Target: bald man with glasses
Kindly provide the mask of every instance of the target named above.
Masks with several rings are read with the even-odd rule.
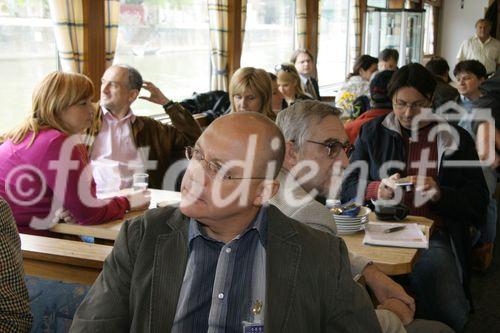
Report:
[[[283,215],[277,208],[265,203],[277,192],[279,184],[276,178],[284,157],[284,140],[279,128],[265,116],[255,113],[239,112],[219,118],[204,131],[194,146],[186,151],[189,163],[181,185],[182,200],[179,207],[167,207],[148,211],[144,216],[125,222],[112,252],[106,260],[102,272],[75,315],[71,332],[296,332],[381,332],[368,296],[352,279],[345,244],[339,238],[308,227]]]

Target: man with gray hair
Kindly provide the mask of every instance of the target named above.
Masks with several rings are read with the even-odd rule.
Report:
[[[87,133],[96,140],[88,145],[92,163],[94,178],[96,182],[98,192],[113,192],[132,185],[132,175],[137,172],[147,172],[149,176],[149,186],[153,188],[162,188],[164,175],[167,169],[177,157],[181,157],[184,146],[193,145],[201,133],[200,128],[190,113],[177,103],[170,100],[151,82],[143,81],[139,72],[134,68],[127,65],[114,65],[106,70],[101,81],[100,107],[96,113],[93,124]],[[161,123],[149,117],[137,116],[132,112],[131,105],[137,98],[142,87],[151,93],[149,97],[143,96],[139,98],[161,105],[166,113],[170,118],[172,125]],[[147,165],[147,161],[156,163],[156,167]]]
[[[462,42],[457,57],[458,62],[466,60],[478,60],[486,67],[488,76],[489,75],[493,74],[500,65],[500,41],[490,36],[492,25],[490,21],[486,19],[480,19],[475,23],[476,34],[472,37]]]
[[[350,147],[348,137],[339,118],[340,110],[319,101],[306,100],[296,103],[278,114],[276,122],[284,134],[286,151],[282,168],[277,179],[280,181],[280,187],[277,195],[271,199],[270,203],[276,206],[286,215],[312,227],[333,234],[337,233],[333,216],[327,208],[315,199],[318,196],[326,198],[335,196],[342,179],[342,172],[348,165],[348,154]],[[361,274],[381,305],[376,310],[379,321],[384,332],[452,332],[445,325],[435,322],[413,320],[415,305],[413,298],[408,295],[400,285],[396,283],[365,258],[349,253],[353,277]]]

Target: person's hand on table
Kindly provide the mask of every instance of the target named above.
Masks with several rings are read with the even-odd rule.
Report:
[[[407,294],[403,287],[394,281],[389,277],[378,269],[375,265],[371,264],[365,267],[362,273],[365,279],[366,283],[370,288],[381,305],[386,304],[385,306],[398,304],[392,301],[394,298],[403,304],[399,304],[398,309],[403,306],[406,308],[404,311],[400,309],[399,311],[405,314],[405,319],[411,318],[412,321],[415,311],[415,302],[413,298]],[[391,300],[391,301],[386,305],[387,300]],[[393,311],[389,307],[388,310]],[[401,318],[399,314],[394,311]]]
[[[164,105],[168,103],[169,99],[163,94],[159,88],[155,86],[152,82],[147,81],[143,81],[143,85],[142,87],[146,90],[150,92],[150,96],[149,97],[145,96],[141,96],[138,98],[143,99],[149,101],[156,104]]]
[[[126,195],[127,200],[128,199],[130,207],[130,211],[134,211],[143,210],[147,209],[149,207],[151,198],[151,194],[149,190],[143,190],[141,191],[135,191],[130,193]]]
[[[69,224],[77,224],[76,220],[69,211],[62,207],[58,209],[57,209],[54,216],[53,222],[56,223],[61,223],[63,222]]]

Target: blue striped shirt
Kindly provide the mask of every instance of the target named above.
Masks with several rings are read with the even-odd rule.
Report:
[[[252,308],[257,300],[265,304],[266,265],[267,217],[267,209],[263,206],[245,231],[226,244],[211,238],[204,232],[200,223],[193,219],[190,220],[188,236],[189,246],[189,257],[177,306],[172,332],[178,333],[183,332],[242,332],[242,320],[253,320]],[[260,318],[263,324],[264,306]]]

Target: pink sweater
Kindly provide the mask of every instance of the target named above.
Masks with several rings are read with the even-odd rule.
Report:
[[[20,233],[41,233],[29,227],[33,217],[53,219],[49,214],[53,205],[57,208],[62,206],[71,212],[79,224],[85,225],[102,223],[110,220],[122,218],[129,207],[129,201],[124,197],[116,197],[110,200],[100,200],[96,199],[95,183],[93,179],[86,149],[82,144],[69,145],[68,153],[63,153],[69,142],[74,142],[66,134],[54,129],[41,130],[32,145],[28,147],[32,135],[28,135],[20,144],[14,144],[9,140],[0,146],[0,194],[9,204],[12,210]],[[50,167],[50,161],[58,163],[57,168]]]

